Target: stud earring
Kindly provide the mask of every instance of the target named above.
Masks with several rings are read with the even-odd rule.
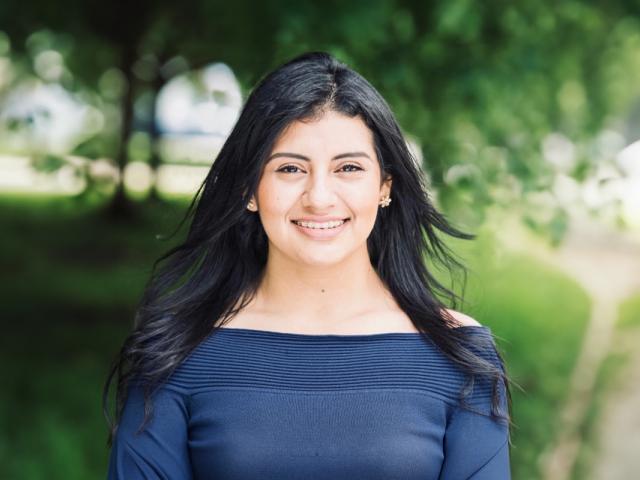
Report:
[[[257,210],[254,202],[252,201],[254,200],[250,200],[247,206],[247,209],[255,212]]]
[[[383,208],[388,207],[392,200],[391,200],[390,196],[385,196],[387,197],[383,197],[382,201],[378,204]]]

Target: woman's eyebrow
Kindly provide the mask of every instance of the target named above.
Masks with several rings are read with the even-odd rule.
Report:
[[[277,152],[268,157],[267,162],[275,158],[281,157],[285,157],[298,159],[306,161],[311,161],[310,158],[303,155],[289,152]],[[347,152],[336,155],[332,159],[332,161],[338,160],[344,158],[365,157],[371,160],[371,157],[367,153],[363,152]]]

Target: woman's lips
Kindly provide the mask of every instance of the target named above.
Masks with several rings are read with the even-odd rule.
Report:
[[[324,229],[313,229],[308,227],[304,227],[295,223],[296,222],[291,222],[294,226],[297,229],[303,234],[310,238],[317,240],[326,240],[331,239],[337,236],[343,230],[350,220],[346,219],[343,224],[342,224],[337,227]]]

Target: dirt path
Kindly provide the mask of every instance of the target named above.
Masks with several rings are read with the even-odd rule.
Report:
[[[499,237],[506,248],[523,251],[564,271],[578,281],[590,296],[593,303],[590,318],[572,377],[566,404],[562,408],[559,420],[558,436],[548,450],[542,453],[540,460],[544,480],[569,480],[581,443],[580,427],[588,409],[598,369],[611,348],[618,306],[621,301],[640,289],[640,239],[632,235],[611,231],[585,218],[576,217],[572,220],[571,229],[560,247],[554,250],[529,235],[515,222],[501,221],[503,235]],[[624,442],[621,432],[638,437],[638,430],[633,431],[628,424],[629,429],[621,431],[603,432],[602,459],[603,471],[612,463],[630,463],[632,459],[625,459],[623,450],[616,450],[615,443],[610,445],[606,442],[618,435],[617,442]],[[612,399],[612,422],[628,410],[628,403]],[[636,362],[634,374],[640,375],[640,362]],[[593,479],[614,479],[608,474]],[[640,458],[635,452],[631,457]],[[632,478],[623,476],[614,478]]]
[[[613,350],[620,353],[629,353],[629,359],[616,377],[616,382],[607,395],[606,407],[600,415],[596,429],[599,454],[593,461],[590,480],[624,480],[640,478],[640,327],[633,330],[628,329],[615,335],[613,345]]]

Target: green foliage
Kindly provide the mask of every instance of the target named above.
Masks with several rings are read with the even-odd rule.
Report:
[[[46,173],[54,172],[58,170],[62,167],[68,165],[68,163],[63,156],[46,153],[39,155],[34,155],[31,160],[31,165],[38,171]]]
[[[619,312],[618,326],[622,328],[632,328],[640,326],[640,294],[638,294],[629,298],[620,305]]]
[[[33,4],[9,0],[0,7],[0,17],[21,19],[7,24],[13,61],[31,65],[36,54],[48,48],[63,54],[66,72],[61,81],[67,89],[91,94],[92,102],[106,115],[103,130],[76,150],[91,157],[118,158],[121,166],[126,164],[132,127],[152,129],[149,119],[155,94],[174,75],[219,60],[231,65],[246,92],[268,69],[306,50],[327,50],[360,71],[387,98],[404,129],[420,140],[426,166],[445,207],[476,224],[483,222],[484,209],[496,204],[505,208],[528,201],[528,193],[550,189],[555,173],[541,153],[541,143],[547,134],[558,131],[573,141],[577,149],[576,167],[569,173],[580,181],[595,170],[597,158],[593,158],[590,143],[601,130],[627,115],[638,94],[636,78],[640,77],[640,21],[623,0],[604,3],[533,1],[512,3],[454,0],[427,2],[404,0],[297,2],[286,0],[257,3],[246,0],[226,3],[192,0],[181,6],[164,0],[115,4],[65,0],[54,9],[44,2]],[[563,234],[563,213],[558,211],[549,222],[530,221],[531,227],[557,241]],[[147,105],[122,130],[118,111],[128,117],[134,103]],[[60,15],[71,10],[76,16]]]

